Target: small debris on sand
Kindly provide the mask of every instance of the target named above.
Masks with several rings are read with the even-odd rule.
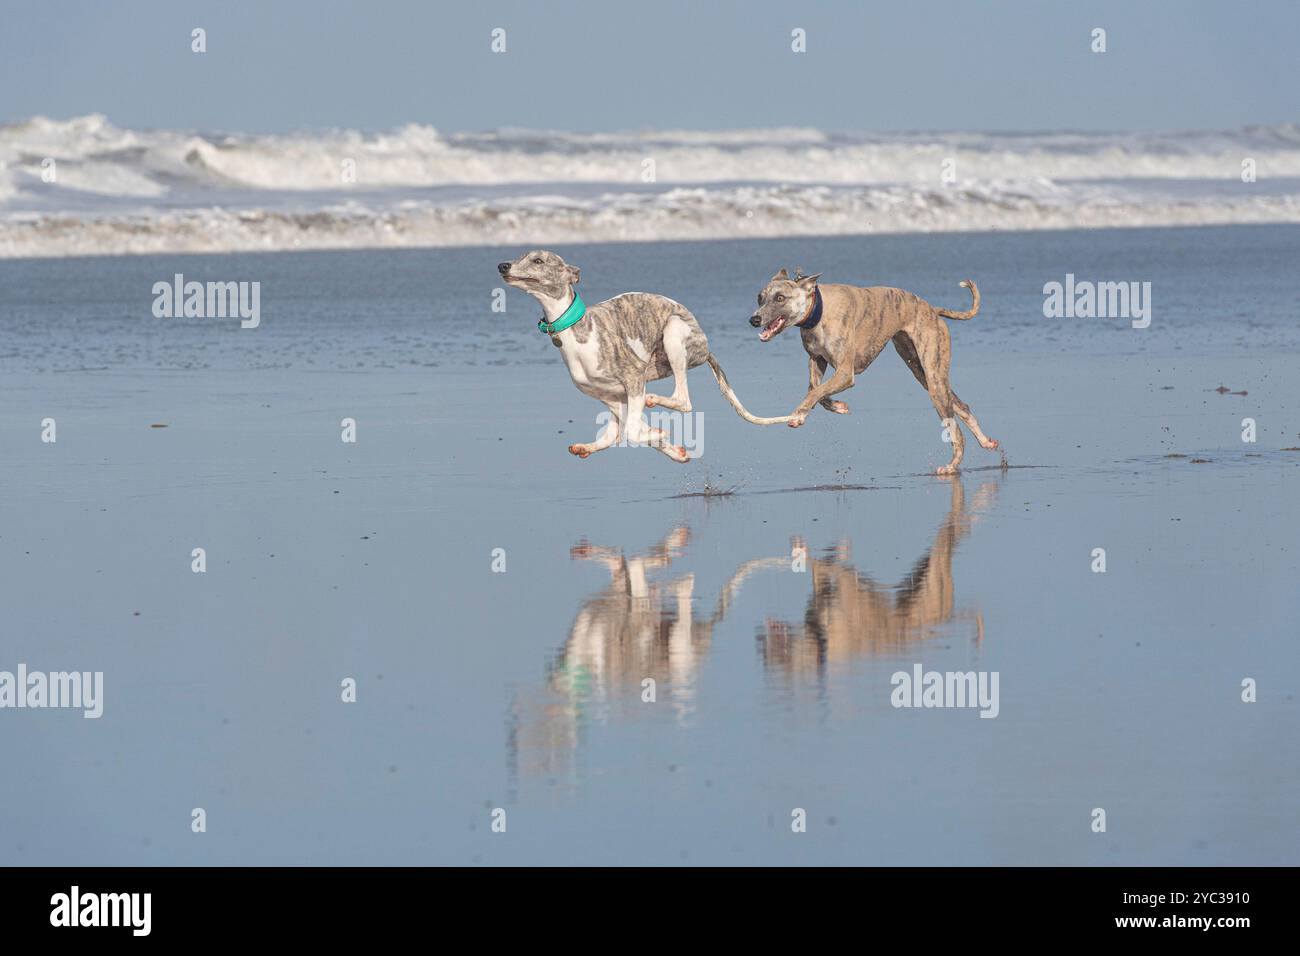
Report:
[[[1221,384],[1218,388],[1210,390],[1222,394],[1228,394],[1245,396],[1249,393],[1246,390],[1234,391]]]

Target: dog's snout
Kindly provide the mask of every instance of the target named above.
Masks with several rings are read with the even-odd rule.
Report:
[[[508,262],[500,262],[497,267],[499,272],[504,277],[510,270],[512,263]]]
[[[752,327],[757,328],[762,324],[761,318],[757,314],[750,316],[749,323]]]

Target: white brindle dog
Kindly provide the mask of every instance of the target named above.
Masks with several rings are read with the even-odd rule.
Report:
[[[678,302],[658,294],[636,292],[623,294],[588,307],[575,290],[581,271],[552,252],[538,249],[497,267],[506,283],[533,296],[542,305],[543,317],[538,326],[560,350],[575,385],[583,393],[604,403],[612,413],[609,423],[593,442],[571,444],[568,451],[583,459],[624,439],[633,444],[649,445],[681,464],[691,460],[685,447],[672,444],[665,430],[650,427],[643,417],[645,408],[661,407],[680,412],[692,411],[686,371],[702,364],[709,364],[725,397],[741,417],[760,425],[771,421],[751,415],[735,396],[720,365],[710,352],[706,337],[692,313]],[[647,394],[647,383],[672,376],[674,385],[671,395]]]

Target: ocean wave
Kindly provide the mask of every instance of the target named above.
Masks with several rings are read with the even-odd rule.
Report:
[[[1300,126],[1288,124],[1231,130],[1152,133],[941,133],[851,134],[798,128],[714,131],[664,130],[594,133],[510,129],[449,135],[417,124],[379,133],[340,131],[264,135],[121,129],[99,114],[64,120],[37,118],[0,127],[0,256],[136,252],[659,239],[985,229],[1021,229],[1295,220],[1300,180]],[[1260,182],[1240,181],[1246,160],[1252,161]]]
[[[432,247],[894,233],[1095,228],[1253,223],[1300,223],[1300,194],[1207,201],[1176,199],[1139,202],[1112,196],[1085,201],[1076,192],[1045,181],[1030,187],[1003,184],[957,189],[781,187],[725,189],[680,188],[658,193],[604,193],[588,199],[543,195],[496,200],[473,200],[447,205],[406,201],[396,208],[375,209],[356,203],[309,211],[230,210],[215,208],[88,218],[50,215],[0,220],[0,257],[401,247]]]
[[[445,136],[432,127],[413,124],[380,135],[349,131],[264,136],[120,130],[99,114],[62,121],[39,118],[0,127],[0,168],[39,177],[44,158],[81,170],[89,184],[112,168],[123,182],[147,176],[162,190],[177,182],[283,190],[340,190],[375,187],[645,181],[646,160],[654,160],[654,180],[661,183],[770,181],[865,185],[937,181],[948,159],[961,180],[1016,179],[1232,178],[1239,175],[1243,158],[1256,158],[1271,176],[1300,177],[1300,126],[1250,127],[1229,132],[992,134],[974,133],[831,134],[809,129],[595,133],[514,130]],[[343,163],[355,162],[355,181],[345,177]]]

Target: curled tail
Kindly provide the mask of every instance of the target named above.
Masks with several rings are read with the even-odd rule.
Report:
[[[968,311],[962,312],[949,310],[941,308],[936,309],[938,315],[959,320],[967,320],[972,318],[978,313],[980,305],[980,294],[977,287],[973,281],[968,279],[962,281],[960,285],[969,289],[972,295],[973,301],[972,308]]]
[[[757,417],[748,412],[733,391],[722,368],[711,352],[705,359],[718,382],[721,392],[740,417],[753,424],[762,425],[784,424],[790,421],[790,416],[767,418]]]

